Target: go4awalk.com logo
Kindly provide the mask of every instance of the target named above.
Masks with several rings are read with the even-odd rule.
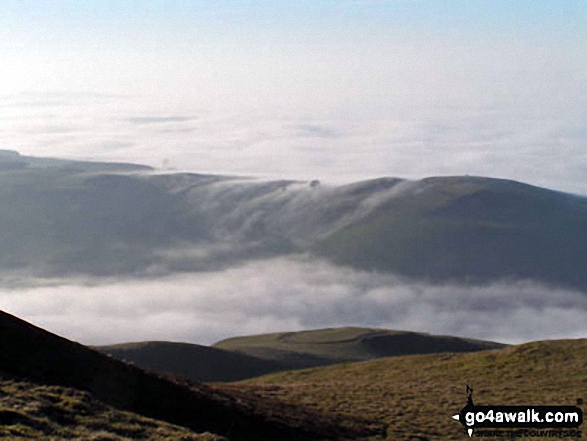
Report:
[[[475,405],[472,397],[473,389],[467,385],[467,403],[458,414],[453,415],[452,418],[460,422],[464,427],[469,437],[476,436],[508,438],[549,437],[555,438],[574,437],[581,437],[581,431],[576,429],[583,423],[583,412],[578,406],[542,406],[526,405],[506,406],[484,405]],[[578,404],[582,404],[582,400],[578,400]]]

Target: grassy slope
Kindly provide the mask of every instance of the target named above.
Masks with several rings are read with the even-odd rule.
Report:
[[[55,386],[38,385],[28,382],[8,380],[0,380],[0,438],[16,439],[21,438],[35,438],[56,440],[69,439],[102,440],[102,441],[163,439],[180,441],[220,441],[225,439],[212,434],[196,434],[183,427],[176,426],[128,412],[120,411],[93,398],[91,394],[74,389]]]
[[[26,169],[0,173],[0,200],[7,209],[0,212],[0,244],[0,268],[33,270],[51,275],[85,273],[100,275],[134,272],[153,262],[149,252],[153,247],[166,243],[176,226],[166,213],[173,209],[170,198],[163,192],[131,176],[101,174],[95,175],[75,169],[55,167],[44,169]]]
[[[154,370],[163,373],[170,373],[187,377],[191,380],[207,382],[232,381],[255,377],[268,373],[282,370],[286,367],[278,363],[243,354],[195,344],[164,342],[142,342],[94,347],[100,352],[111,355],[117,358],[133,362],[142,367]]]
[[[507,348],[503,350],[463,354],[445,354],[397,357],[275,374],[238,384],[231,387],[252,391],[261,396],[277,397],[286,402],[301,404],[340,415],[350,415],[373,420],[387,425],[387,440],[412,439],[434,440],[439,439],[464,440],[461,425],[449,418],[462,408],[466,401],[465,384],[473,385],[475,403],[503,405],[526,404],[545,405],[549,404],[575,405],[577,398],[585,398],[587,391],[587,339],[536,342]]]
[[[337,421],[295,408],[270,404],[244,396],[235,397],[220,390],[195,383],[189,388],[144,371],[33,326],[8,314],[0,312],[0,373],[5,377],[25,378],[38,384],[56,385],[88,391],[99,400],[118,408],[186,427],[198,432],[208,432],[221,434],[235,440],[254,440],[275,439],[288,440],[341,439],[345,436],[356,437],[360,433],[367,433],[360,424],[342,427]]]
[[[324,238],[312,248],[315,252],[338,263],[360,268],[395,272],[412,277],[435,281],[484,282],[500,279],[527,278],[574,288],[587,289],[587,274],[580,269],[587,265],[587,198],[576,197],[511,181],[482,178],[447,177],[425,179],[418,182],[416,189],[390,200],[367,217]]]
[[[235,337],[216,343],[213,347],[240,352],[271,360],[277,360],[291,368],[296,368],[325,365],[346,361],[366,360],[376,358],[399,355],[441,352],[465,352],[499,348],[505,346],[498,343],[471,340],[447,336],[437,336],[419,333],[354,327],[344,327],[308,331],[266,334],[244,337]]]

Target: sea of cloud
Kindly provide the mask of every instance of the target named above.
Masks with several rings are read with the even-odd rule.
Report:
[[[163,340],[209,344],[229,336],[353,325],[445,334],[513,343],[542,339],[583,337],[587,332],[587,298],[585,294],[546,287],[529,281],[496,283],[486,286],[436,286],[404,280],[395,276],[342,268],[305,256],[258,260],[224,270],[174,275],[158,279],[135,281],[56,280],[24,288],[1,288],[0,295],[2,309],[60,335],[87,344],[107,344],[132,341]]]
[[[587,96],[568,96],[561,102],[554,100],[547,110],[545,101],[495,104],[466,102],[453,105],[446,103],[381,107],[372,111],[349,107],[348,112],[310,113],[283,111],[267,112],[228,111],[216,112],[195,103],[181,107],[152,104],[137,96],[45,93],[41,94],[17,94],[0,97],[0,148],[17,150],[24,154],[90,160],[123,161],[146,164],[159,168],[221,174],[256,176],[268,178],[319,179],[335,183],[385,176],[413,178],[441,175],[478,175],[513,179],[559,190],[587,195],[587,156],[584,149],[587,135],[582,118],[587,107]]]

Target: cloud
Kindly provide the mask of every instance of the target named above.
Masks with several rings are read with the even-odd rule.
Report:
[[[92,284],[87,281],[65,281],[49,286],[0,290],[0,304],[2,309],[66,337],[89,344],[102,344],[128,341],[155,340],[183,341],[207,344],[229,336],[276,331],[297,330],[346,325],[367,326],[445,334],[515,343],[537,339],[582,337],[587,331],[587,296],[575,292],[551,289],[528,281],[511,284],[503,283],[480,287],[436,286],[409,282],[393,276],[334,267],[330,264],[301,256],[297,258],[280,258],[253,262],[225,270],[171,276],[154,280],[132,281]]]
[[[147,165],[195,172],[306,180],[319,179],[325,182],[341,183],[384,176],[391,176],[416,179],[431,176],[468,174],[512,179],[559,190],[587,195],[587,184],[584,178],[587,161],[584,151],[587,135],[580,117],[587,105],[587,97],[575,94],[551,103],[533,96],[531,101],[488,103],[471,95],[468,101],[437,104],[417,103],[405,104],[400,99],[396,106],[349,107],[347,111],[329,113],[263,110],[258,112],[218,111],[192,103],[180,106],[131,97],[58,94],[25,94],[8,97],[11,105],[50,100],[68,104],[47,108],[2,108],[0,99],[0,119],[8,122],[0,133],[0,144],[30,155],[141,163]]]
[[[126,119],[129,122],[136,124],[159,124],[166,123],[185,122],[190,121],[194,119],[193,117],[185,116],[157,116],[153,117],[134,117]]]
[[[316,124],[299,124],[291,126],[299,136],[306,137],[332,138],[335,138],[339,136],[336,132],[329,128],[328,127]]]
[[[80,127],[75,126],[57,125],[39,125],[32,128],[27,132],[30,134],[47,134],[51,135],[70,134],[75,133],[81,131]]]

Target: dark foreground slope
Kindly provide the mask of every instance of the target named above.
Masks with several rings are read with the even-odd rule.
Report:
[[[277,406],[260,401],[250,400],[245,396],[235,397],[213,388],[195,384],[189,388],[149,373],[47,332],[0,311],[0,373],[4,378],[13,377],[26,379],[42,385],[56,385],[88,391],[96,398],[114,407],[186,427],[198,432],[210,432],[227,436],[234,440],[264,440],[268,439],[297,440],[358,438],[367,432],[357,423],[343,428],[333,420],[289,406]]]
[[[22,156],[15,152],[0,151],[0,271],[26,282],[26,276],[136,276],[224,268],[246,260],[295,253],[307,253],[342,265],[397,274],[434,283],[482,284],[495,281],[529,279],[545,284],[587,291],[587,198],[511,181],[478,177],[438,177],[412,181],[393,178],[384,178],[338,186],[292,181],[270,181],[186,173],[156,174],[147,167],[119,164],[80,162]]]
[[[227,439],[209,433],[197,434],[185,428],[116,409],[97,400],[89,393],[67,387],[40,385],[23,381],[5,380],[0,380],[0,439],[42,439],[55,441],[68,439],[114,441],[121,440],[149,440],[160,439],[182,441],[221,441]]]
[[[461,425],[450,418],[466,404],[466,384],[474,387],[474,400],[476,405],[576,405],[578,399],[584,399],[587,392],[587,339],[536,342],[510,347],[502,350],[462,354],[438,354],[396,357],[274,374],[227,387],[253,392],[259,395],[276,397],[286,402],[301,404],[333,413],[340,416],[352,415],[371,419],[387,425],[387,440],[468,440]],[[585,413],[587,406],[580,405]]]
[[[169,373],[184,376],[194,381],[208,382],[235,381],[260,376],[267,373],[285,370],[287,366],[275,361],[260,358],[241,353],[195,344],[153,341],[148,342],[131,343],[93,347],[100,352],[117,358],[135,363],[139,366],[163,373]]]
[[[349,361],[367,360],[377,358],[413,354],[421,354],[443,352],[471,352],[505,347],[505,345],[493,342],[467,339],[457,337],[432,335],[424,333],[353,327],[343,327],[306,331],[268,334],[230,338],[214,344],[215,347],[251,355],[264,359],[277,361],[291,368],[299,368],[325,365]]]

